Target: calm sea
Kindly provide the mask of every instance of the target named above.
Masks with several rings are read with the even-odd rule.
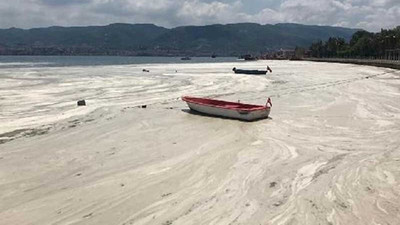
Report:
[[[114,65],[144,64],[160,64],[183,63],[202,63],[233,62],[237,60],[236,58],[232,57],[219,57],[215,58],[207,57],[194,57],[190,60],[183,60],[179,57],[131,57],[109,56],[0,56],[0,68],[13,68],[36,67],[55,67],[78,66]]]

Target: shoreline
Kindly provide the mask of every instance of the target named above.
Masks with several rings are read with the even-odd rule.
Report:
[[[305,58],[301,60],[303,61],[322,62],[344,63],[347,64],[352,64],[363,65],[381,67],[387,68],[396,69],[400,70],[400,61],[390,60],[382,60],[378,59],[374,60],[370,59],[353,59],[333,58]]]

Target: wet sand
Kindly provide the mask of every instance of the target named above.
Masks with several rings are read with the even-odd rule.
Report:
[[[0,224],[229,224],[400,224],[400,71],[389,69],[345,64],[279,61],[258,61],[248,63],[124,66],[7,69],[0,72],[1,111],[0,154]],[[273,105],[269,119],[249,123],[192,114],[184,102],[177,99],[182,95],[209,96],[223,99],[262,104],[271,96]],[[263,69],[267,63],[274,71],[266,76],[235,75],[230,71],[232,67]],[[88,107],[75,107],[78,99],[87,99]],[[151,73],[141,73],[143,66]],[[146,103],[147,108],[136,107]]]

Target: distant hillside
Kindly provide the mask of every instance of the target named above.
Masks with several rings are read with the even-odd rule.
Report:
[[[251,23],[241,23],[239,24],[196,26],[188,26],[169,29],[149,24],[113,24],[106,26],[36,28],[27,30],[14,28],[6,29],[0,29],[0,54],[54,55],[195,55],[207,55],[214,53],[221,55],[237,55],[247,53],[257,53],[284,48],[307,47],[317,40],[326,40],[330,37],[341,37],[347,40],[358,30],[346,28],[323,26],[315,26],[291,24],[262,25]]]

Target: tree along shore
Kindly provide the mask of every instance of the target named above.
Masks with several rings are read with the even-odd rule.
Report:
[[[343,38],[337,37],[330,37],[327,42],[320,41],[313,43],[310,48],[310,56],[317,58],[340,58],[363,59],[375,59],[396,60],[400,60],[400,26],[396,27],[397,28],[387,30],[383,29],[377,33],[372,33],[365,31],[358,31],[354,33],[348,44]]]

